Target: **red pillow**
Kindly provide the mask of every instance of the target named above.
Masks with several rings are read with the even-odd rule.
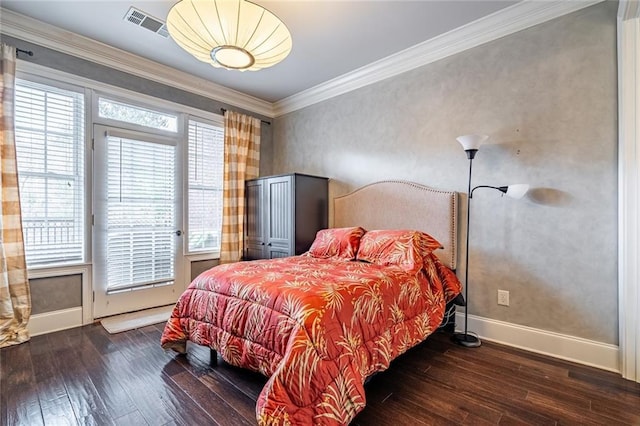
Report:
[[[398,266],[410,273],[415,274],[423,267],[423,257],[428,255],[435,250],[443,247],[440,243],[428,234],[419,231],[409,230],[375,230],[373,231],[368,231],[361,239],[357,255],[357,260],[365,261],[383,266],[394,265]]]
[[[354,260],[360,243],[361,238],[366,232],[362,227],[350,227],[348,228],[336,228],[324,229],[317,232],[316,237],[309,251],[310,256],[318,258],[338,258],[346,260]]]

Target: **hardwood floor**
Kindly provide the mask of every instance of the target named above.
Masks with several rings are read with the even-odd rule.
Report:
[[[111,336],[98,324],[32,338],[28,343],[0,350],[0,425],[66,425],[85,424],[108,425],[255,425],[255,401],[266,381],[261,375],[236,368],[220,361],[216,368],[209,368],[208,349],[190,345],[188,356],[177,356],[158,347],[163,325],[152,326]],[[564,424],[640,425],[640,384],[621,379],[618,375],[486,342],[478,349],[465,349],[450,342],[448,335],[439,332],[392,363],[390,369],[373,377],[366,386],[367,406],[354,420],[354,425],[527,424],[537,425]]]

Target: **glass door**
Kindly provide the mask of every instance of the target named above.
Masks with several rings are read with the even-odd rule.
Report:
[[[97,125],[94,129],[94,201],[93,206],[94,314],[96,318],[174,303],[182,290],[182,233],[179,226],[182,222],[179,195],[179,152],[176,139],[150,134]]]

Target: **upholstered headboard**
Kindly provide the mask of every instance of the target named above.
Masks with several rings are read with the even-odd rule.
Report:
[[[334,216],[333,227],[361,226],[367,230],[382,229],[412,229],[422,231],[434,236],[445,248],[434,252],[445,265],[452,269],[456,269],[457,259],[457,205],[458,201],[457,192],[451,192],[436,190],[419,184],[402,181],[384,181],[370,184],[358,189],[351,193],[334,199]]]

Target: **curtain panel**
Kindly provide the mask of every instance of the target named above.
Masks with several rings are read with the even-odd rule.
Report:
[[[245,181],[258,177],[259,169],[261,123],[259,119],[227,110],[224,116],[224,173],[223,196],[223,210],[221,244],[220,263],[238,262],[241,258],[243,251],[245,203]]]
[[[27,327],[31,312],[30,292],[27,275],[22,228],[17,167],[14,127],[16,51],[14,47],[2,44],[1,49],[2,56],[0,66],[0,96],[1,100],[0,113],[0,175],[1,183],[0,242],[0,347],[18,344],[29,340],[29,333]]]

